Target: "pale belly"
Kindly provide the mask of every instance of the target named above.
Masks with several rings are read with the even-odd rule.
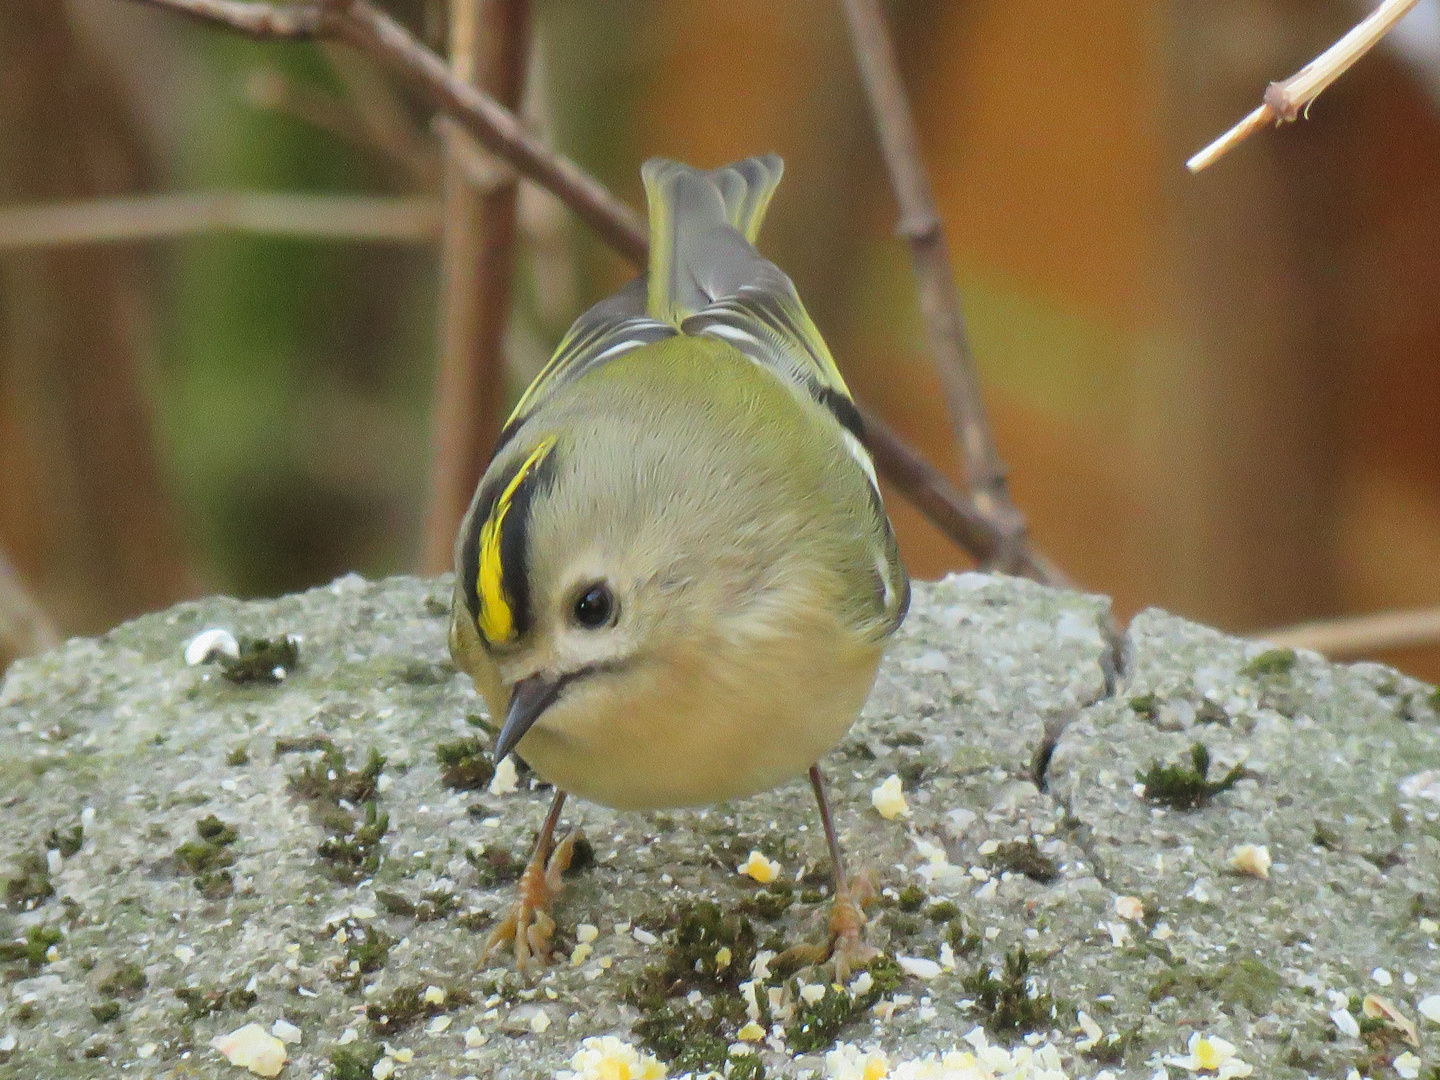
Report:
[[[547,712],[519,745],[519,753],[546,780],[585,799],[619,809],[655,809],[709,804],[764,791],[804,772],[839,741],[859,713],[872,686],[881,654],[879,645],[812,640],[780,643],[738,659],[702,652],[649,665],[569,694]]]

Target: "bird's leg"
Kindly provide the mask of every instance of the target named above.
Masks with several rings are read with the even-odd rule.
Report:
[[[552,850],[554,835],[566,797],[566,791],[557,788],[549,810],[542,826],[534,849],[520,880],[517,898],[505,916],[487,938],[481,954],[482,963],[497,949],[508,942],[513,943],[516,965],[524,973],[528,973],[535,964],[543,965],[549,956],[551,936],[556,925],[549,913],[550,902],[561,888],[561,876],[569,866],[579,831],[574,830]]]
[[[816,764],[809,771],[832,863],[835,892],[830,915],[827,940],[824,945],[805,943],[790,947],[776,959],[779,964],[789,969],[834,959],[836,981],[845,981],[853,970],[863,967],[880,954],[878,950],[865,943],[863,934],[867,921],[862,908],[874,898],[875,886],[869,875],[863,874],[852,881],[848,875],[831,816],[822,776]]]
[[[862,909],[864,905],[873,899],[875,890],[873,881],[865,874],[853,881],[849,878],[831,815],[822,775],[817,765],[812,765],[809,772],[831,858],[835,891],[829,923],[829,952],[834,962],[836,980],[844,982],[851,971],[864,966],[880,954],[878,950],[864,942],[864,930],[867,921]]]

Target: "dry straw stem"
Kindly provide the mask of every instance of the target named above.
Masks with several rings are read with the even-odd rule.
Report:
[[[951,420],[960,436],[970,489],[978,506],[999,538],[987,562],[1010,573],[1020,572],[1029,558],[1024,519],[1009,497],[1006,477],[985,410],[948,247],[920,152],[913,116],[898,69],[894,46],[880,0],[843,0],[856,57],[900,211],[899,232],[909,244],[928,340],[938,370]]]
[[[1419,0],[1384,0],[1374,11],[1326,51],[1286,81],[1271,83],[1264,94],[1263,103],[1228,131],[1187,161],[1186,166],[1192,174],[1199,172],[1266,125],[1296,120],[1325,89],[1384,37],[1416,4]]]
[[[324,4],[299,4],[283,7],[246,0],[134,0],[235,29],[261,39],[328,39],[342,40],[406,78],[433,108],[448,114],[488,150],[509,162],[521,175],[553,193],[617,252],[637,266],[645,266],[648,254],[648,233],[638,216],[595,179],[527,131],[513,113],[476,88],[454,77],[443,61],[367,0],[338,0]],[[997,507],[994,485],[972,497],[959,494],[913,450],[892,434],[877,457],[883,473],[943,532],[981,561],[1056,584],[1065,580],[1049,563],[1029,550],[1017,516],[1007,499]],[[924,250],[930,258],[945,249],[931,242]],[[993,474],[1003,489],[1003,468]]]
[[[1279,646],[1314,650],[1332,659],[1348,659],[1372,655],[1382,651],[1440,645],[1440,607],[1394,612],[1306,623],[1257,635],[1257,639]]]
[[[219,233],[246,233],[314,239],[392,242],[434,241],[440,234],[440,204],[429,197],[394,197],[256,192],[214,192],[156,194],[0,208],[0,251],[83,244],[156,240]]]

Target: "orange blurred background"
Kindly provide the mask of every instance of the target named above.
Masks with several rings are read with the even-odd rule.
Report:
[[[1327,615],[1440,605],[1440,94],[1416,59],[1382,47],[1324,94],[1306,122],[1262,133],[1201,176],[1187,176],[1181,162],[1255,105],[1266,83],[1294,72],[1363,14],[1357,4],[1217,0],[1212,4],[913,0],[889,5],[999,444],[1036,543],[1084,588],[1113,595],[1123,616],[1153,604],[1242,633]],[[347,245],[233,235],[59,249],[4,248],[5,207],[141,191],[259,189],[436,196],[424,168],[400,167],[335,121],[366,107],[335,49],[243,42],[118,0],[11,0],[0,15],[0,228],[0,547],[65,630],[90,630],[201,589],[263,594],[320,582],[354,567],[375,575],[414,567],[423,520],[437,295],[434,242]],[[949,474],[964,475],[922,334],[908,260],[838,5],[830,0],[543,1],[537,4],[529,115],[569,154],[639,206],[638,162],[655,153],[706,166],[773,149],[788,167],[760,246],[793,276],[853,388]],[[543,200],[522,196],[522,247],[508,347],[513,395],[584,306],[623,281],[629,270]],[[893,493],[888,500],[911,572],[929,578],[970,562]],[[391,10],[434,44],[444,43],[444,4],[393,4]],[[1440,679],[1440,648],[1382,657],[1430,680]],[[422,145],[435,141],[423,108],[381,79]]]

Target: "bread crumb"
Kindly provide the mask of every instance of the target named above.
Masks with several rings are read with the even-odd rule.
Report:
[[[782,868],[778,861],[769,859],[757,850],[752,850],[746,862],[737,867],[737,872],[750,877],[760,884],[769,884],[778,878]]]
[[[872,806],[888,821],[910,816],[910,810],[904,794],[901,778],[893,774],[871,791]]]
[[[1270,876],[1269,871],[1272,864],[1272,859],[1267,847],[1263,845],[1245,844],[1236,847],[1232,850],[1228,864],[1239,873],[1267,880]]]

